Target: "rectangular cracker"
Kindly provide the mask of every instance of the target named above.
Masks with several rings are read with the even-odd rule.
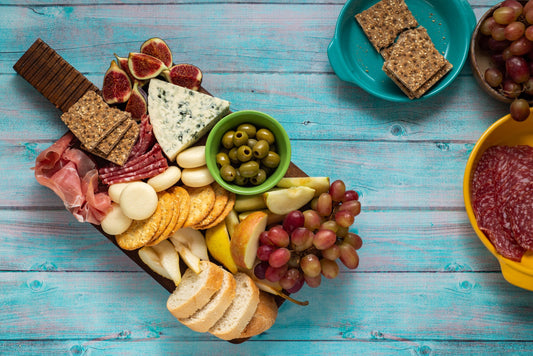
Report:
[[[118,165],[122,166],[127,160],[131,151],[131,150],[137,139],[139,134],[139,128],[138,124],[134,122],[126,133],[116,146],[112,149],[110,153],[106,155],[102,152],[96,149],[90,150],[83,146],[81,147],[85,149],[94,154]]]
[[[100,95],[93,91],[87,91],[75,104],[71,106],[67,112],[61,115],[62,120],[87,149],[94,149],[102,139],[118,126],[126,117],[122,115],[107,115],[110,108]]]
[[[109,154],[114,147],[115,147],[132,125],[133,121],[131,118],[131,115],[128,115],[124,121],[111,132],[100,141],[96,147],[97,150],[105,154]],[[129,114],[127,113],[119,110],[120,114]]]
[[[371,43],[378,52],[387,47],[393,44],[398,35],[405,30],[417,27],[418,23],[404,1],[405,0],[383,0],[360,13],[355,15],[355,19],[359,24]]]
[[[414,92],[412,92],[407,88],[399,81],[397,79],[394,75],[386,70],[386,68],[383,68],[384,71],[395,83],[410,99],[414,99],[419,98],[423,95],[445,75],[454,67],[451,63],[447,62],[435,75],[426,82],[418,89]]]
[[[418,89],[438,72],[448,61],[435,47],[425,28],[421,27],[405,31],[401,34],[388,55],[383,67],[387,69],[387,72],[394,75],[398,81],[402,83],[408,90],[414,93]]]

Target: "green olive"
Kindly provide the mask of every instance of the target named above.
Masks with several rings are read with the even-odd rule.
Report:
[[[270,151],[269,151],[266,157],[261,160],[262,164],[267,167],[270,168],[275,168],[279,165],[280,161],[280,157],[276,152]]]
[[[248,178],[246,178],[241,175],[239,170],[237,168],[234,182],[235,184],[240,186],[244,186],[248,184]]]
[[[233,144],[238,147],[247,143],[248,139],[248,134],[244,131],[236,131],[233,137]]]
[[[237,129],[237,131],[243,131],[247,133],[249,138],[251,138],[255,137],[257,129],[256,128],[253,124],[248,123],[244,123],[240,125],[239,125]]]
[[[261,159],[262,159],[267,156],[268,152],[270,151],[270,147],[267,141],[265,140],[260,140],[253,146],[252,150],[254,158]]]
[[[273,134],[270,130],[263,128],[259,130],[258,130],[256,134],[256,138],[259,140],[265,140],[271,145],[275,142],[275,138]]]
[[[226,148],[226,149],[230,149],[234,146],[233,141],[235,131],[231,130],[225,133],[222,138],[221,141],[222,146]]]
[[[243,177],[248,178],[254,177],[258,173],[259,169],[259,164],[255,161],[247,161],[249,162],[242,163],[239,168],[239,172]]]
[[[250,160],[252,158],[253,154],[252,155],[252,150],[249,146],[245,145],[241,145],[237,150],[237,157],[240,162],[246,162]]]
[[[267,176],[267,175],[265,171],[266,170],[260,169],[259,170],[255,177],[250,178],[250,183],[253,185],[259,185],[263,183],[266,180]]]
[[[238,148],[237,147],[233,147],[228,153],[228,157],[229,157],[231,163],[234,164],[238,164],[239,162],[238,158],[237,153]]]
[[[254,138],[249,138],[247,142],[247,144],[248,146],[253,148],[254,146],[254,145],[259,141]]]
[[[236,176],[236,169],[232,166],[230,164],[226,164],[222,166],[220,170],[220,174],[222,178],[223,179],[228,182],[231,182],[235,180]]]
[[[230,160],[228,154],[224,152],[218,152],[216,156],[216,162],[219,167],[221,167],[225,165],[230,163]]]

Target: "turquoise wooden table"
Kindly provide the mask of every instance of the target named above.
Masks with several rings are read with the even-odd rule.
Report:
[[[7,354],[129,354],[188,354],[209,355],[316,354],[408,355],[533,353],[533,293],[510,285],[502,278],[497,262],[477,238],[467,218],[462,197],[462,179],[466,161],[477,139],[490,124],[507,113],[508,107],[489,98],[476,84],[468,62],[452,85],[438,95],[423,101],[395,104],[372,97],[362,90],[337,79],[325,55],[343,0],[220,1],[163,0],[153,4],[136,1],[76,0],[1,0],[0,5],[0,143],[2,154],[0,160],[0,354]],[[238,346],[188,329],[172,318],[165,306],[168,293],[90,225],[78,223],[52,192],[36,183],[31,169],[38,154],[66,132],[58,111],[11,67],[39,36],[77,69],[99,86],[114,53],[125,55],[154,35],[167,39],[177,61],[194,63],[204,71],[203,86],[214,95],[231,101],[232,110],[251,109],[263,111],[277,118],[289,132],[293,150],[293,161],[309,175],[342,179],[360,193],[363,210],[352,229],[363,237],[360,266],[352,272],[342,267],[338,278],[324,281],[318,289],[304,287],[296,296],[311,303],[306,307],[284,302],[274,327]],[[495,1],[489,0],[469,1],[478,19]]]

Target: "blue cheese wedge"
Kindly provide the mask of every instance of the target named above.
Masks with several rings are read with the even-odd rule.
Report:
[[[149,84],[148,97],[148,110],[154,134],[164,153],[170,160],[174,161],[178,153],[195,143],[205,134],[223,117],[229,113],[230,102],[157,79],[152,79]]]

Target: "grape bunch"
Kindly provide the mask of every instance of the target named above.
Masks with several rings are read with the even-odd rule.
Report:
[[[511,117],[518,121],[526,120],[530,114],[529,100],[533,99],[533,0],[523,3],[516,0],[504,0],[490,17],[486,18],[480,26],[481,37],[479,43],[480,47],[490,51],[493,65],[484,72],[484,81],[505,96],[513,100],[510,106]]]
[[[348,230],[361,210],[358,193],[353,190],[346,190],[345,183],[341,180],[336,180],[331,184],[328,192],[323,193],[312,201],[308,210],[303,211],[295,210],[286,215],[281,225],[276,225],[261,233],[257,256],[260,261],[254,268],[254,273],[257,278],[279,283],[281,287],[289,293],[294,293],[300,290],[305,283],[309,286],[314,288],[320,286],[322,276],[329,279],[336,278],[339,272],[338,258],[348,269],[356,269],[359,263],[359,257],[357,251],[362,245],[362,240],[360,236]]]

